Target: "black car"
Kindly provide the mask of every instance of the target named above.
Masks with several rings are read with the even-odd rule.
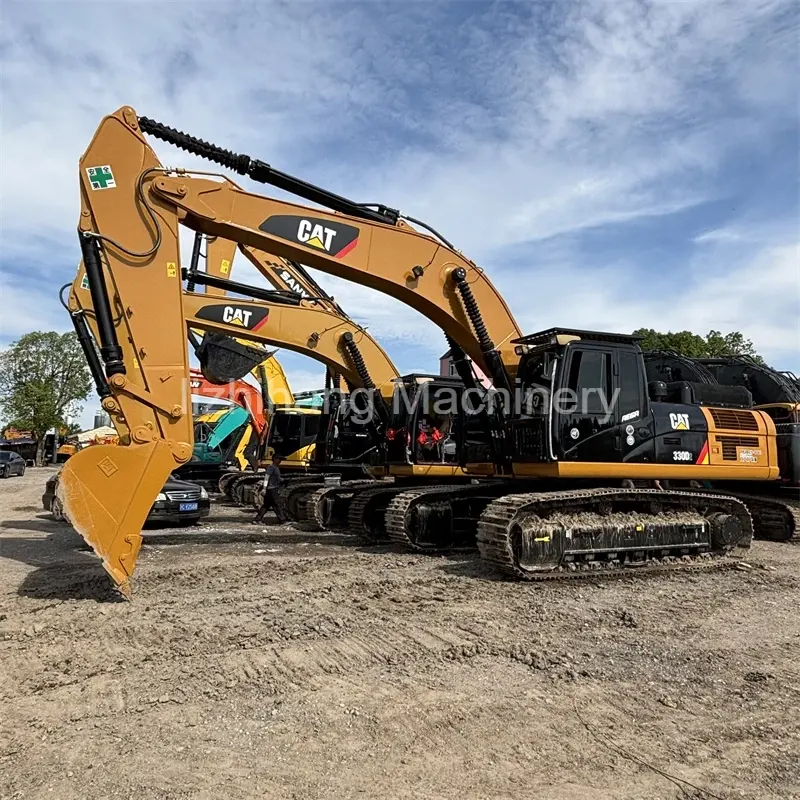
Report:
[[[16,453],[8,451],[0,451],[0,477],[7,478],[13,475],[17,475],[21,476],[25,474],[26,464],[24,459]]]
[[[205,489],[197,484],[177,479],[170,474],[149,513],[145,523],[164,522],[183,524],[195,524],[210,513],[210,502],[208,494]],[[64,517],[60,502],[56,496],[56,488],[59,475],[55,474],[48,479],[42,499],[43,508],[52,514],[61,521]]]

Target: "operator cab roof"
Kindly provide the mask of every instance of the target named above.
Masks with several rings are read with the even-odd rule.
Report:
[[[563,345],[576,340],[599,342],[605,342],[621,344],[635,344],[642,340],[642,336],[636,335],[563,328],[551,328],[512,340],[511,344],[524,345],[531,347],[540,347],[550,345]]]
[[[411,383],[422,384],[432,382],[439,384],[446,384],[456,386],[464,386],[460,378],[453,376],[443,376],[438,374],[414,373],[411,373],[392,379],[392,383]]]

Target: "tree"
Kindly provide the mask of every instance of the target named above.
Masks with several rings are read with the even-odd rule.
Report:
[[[79,410],[79,401],[87,399],[92,386],[90,373],[76,336],[72,332],[64,334],[36,331],[23,336],[0,353],[0,401],[5,419],[18,429],[30,430],[37,440],[36,464],[41,466],[44,456],[45,436],[48,430],[66,425],[66,416]]]
[[[661,333],[651,329],[640,328],[632,333],[644,337],[640,344],[643,350],[671,350],[688,357],[749,356],[762,365],[766,365],[764,359],[757,353],[751,340],[745,338],[741,332],[735,331],[723,335],[720,331],[711,330],[705,337],[686,331]]]
[[[62,428],[61,433],[65,436],[69,436],[79,434],[82,432],[82,426],[78,423],[71,422],[67,424]]]

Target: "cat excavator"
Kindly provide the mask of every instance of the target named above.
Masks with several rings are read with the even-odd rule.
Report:
[[[779,479],[766,485],[758,483],[716,484],[745,501],[752,516],[757,519],[758,536],[778,541],[800,540],[800,387],[792,374],[778,371],[748,356],[688,357],[673,351],[656,350],[643,353],[648,380],[664,382],[668,390],[684,391],[687,386],[693,387],[692,391],[706,397],[724,387],[731,387],[743,394],[744,402],[770,416],[775,424]],[[756,447],[754,440],[741,440],[742,445]],[[745,449],[739,455],[747,457]]]
[[[295,402],[287,383],[276,405],[270,398],[270,426],[258,452],[260,462],[276,453],[284,458],[282,468],[287,476],[287,487],[292,491],[283,504],[291,511],[298,507],[292,498],[307,493],[314,493],[322,510],[327,493],[345,496],[356,486],[375,481],[365,469],[366,456],[381,445],[379,424],[360,425],[355,431],[348,421],[349,400],[353,395],[343,391],[340,384],[344,383],[348,390],[364,388],[377,391],[373,376],[383,381],[386,375],[398,376],[396,370],[384,352],[367,333],[346,316],[335,300],[324,291],[300,264],[275,257],[251,247],[239,246],[239,250],[276,289],[295,297],[300,308],[322,309],[342,319],[349,330],[341,338],[343,354],[358,373],[359,380],[355,382],[338,372],[327,370],[328,390],[337,390],[324,398],[322,410]],[[221,296],[223,281],[231,277],[236,249],[236,243],[217,238],[206,243],[206,273],[214,277],[215,296]],[[260,498],[255,491],[261,481],[259,475],[250,474],[221,478],[220,487],[234,502],[260,504]],[[220,345],[246,355],[249,344],[240,337],[233,343],[224,340]],[[357,478],[320,489],[327,473],[331,476]],[[384,382],[382,392],[391,396],[392,386]],[[385,405],[385,397],[379,393],[376,398],[379,406]],[[313,355],[313,335],[306,354]],[[370,346],[359,346],[359,339],[369,340]],[[307,504],[300,502],[299,511],[304,511]],[[203,348],[204,343],[195,347],[197,353]],[[361,332],[358,339],[353,333],[354,329]],[[378,414],[372,422],[381,420]]]
[[[255,338],[269,313],[255,302],[212,299],[183,291],[180,278],[199,281],[197,274],[179,271],[178,226],[261,249],[388,294],[422,313],[445,333],[465,388],[472,389],[467,356],[493,381],[490,395],[471,398],[458,449],[461,466],[478,480],[476,484],[428,486],[399,492],[388,504],[384,521],[391,538],[415,549],[446,549],[456,537],[473,536],[483,559],[509,575],[527,580],[687,569],[717,562],[736,548],[750,546],[754,521],[744,501],[723,492],[658,488],[657,481],[774,481],[779,478],[774,422],[766,413],[741,406],[739,393],[718,392],[715,406],[667,399],[663,382],[647,383],[637,337],[559,327],[524,336],[504,300],[483,271],[432,230],[421,234],[390,207],[359,204],[283,173],[265,163],[191,137],[124,108],[104,118],[80,161],[81,205],[79,236],[100,349],[83,348],[104,405],[126,435],[117,449],[99,447],[76,454],[67,464],[58,492],[74,526],[96,552],[121,590],[127,592],[141,541],[141,522],[167,474],[192,453],[184,325],[231,336],[231,318]],[[145,138],[145,133],[326,208],[317,209],[246,192],[224,175],[210,176],[163,167]],[[229,282],[223,288],[258,299],[262,290]],[[408,430],[394,429],[397,444],[408,444]],[[276,304],[279,315],[293,306]],[[417,385],[436,385],[433,376]]]
[[[307,472],[312,461],[320,418],[320,410],[296,402],[287,378],[282,368],[275,358],[270,358],[249,371],[267,388],[264,394],[264,409],[269,412],[269,425],[259,432],[258,440],[248,447],[248,459],[254,471],[276,451],[283,459],[285,471],[290,474]],[[239,248],[278,292],[291,292],[306,301],[312,296],[299,284],[303,273],[301,267],[252,248]],[[222,280],[230,279],[237,245],[223,239],[195,234],[190,271],[198,271],[200,262],[198,256],[203,251],[202,243],[205,239],[205,273]],[[260,480],[254,472],[230,471],[220,477],[218,487],[223,494],[238,505],[252,498],[252,489]],[[235,348],[239,354],[244,356],[239,371],[246,369],[248,352],[255,360],[259,355],[251,350],[252,343],[240,337],[232,341],[217,336],[217,347]],[[224,297],[227,292],[217,280],[214,286],[203,286],[206,295]],[[196,353],[205,343],[194,341]],[[190,283],[186,288],[197,289]]]

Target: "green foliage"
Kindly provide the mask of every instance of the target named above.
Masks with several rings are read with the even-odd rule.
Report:
[[[24,335],[0,354],[0,404],[5,419],[19,430],[30,430],[39,441],[41,450],[47,430],[65,425],[65,418],[76,411],[78,402],[87,398],[92,386],[90,373],[75,333],[37,332]],[[41,463],[41,452],[38,452],[36,461]]]
[[[723,335],[720,331],[711,330],[705,337],[686,331],[661,333],[651,329],[640,328],[634,331],[634,335],[644,336],[641,344],[642,350],[671,350],[688,357],[749,356],[759,363],[765,365],[766,361],[756,352],[751,340],[745,338],[741,332],[733,331]]]

